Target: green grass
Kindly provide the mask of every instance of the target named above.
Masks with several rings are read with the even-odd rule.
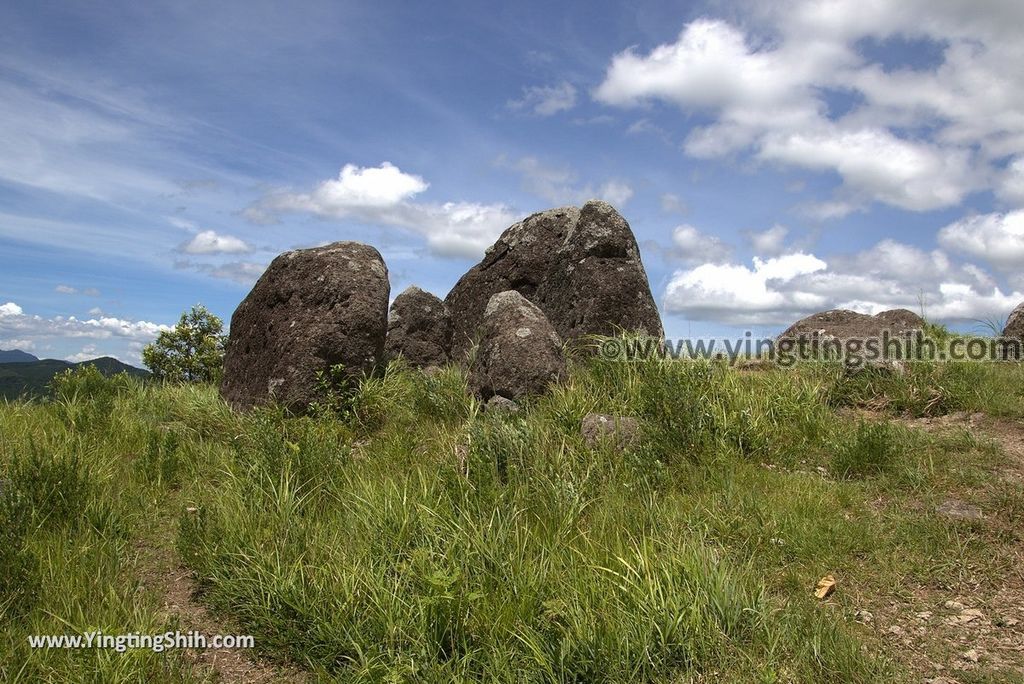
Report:
[[[439,682],[914,681],[914,674],[875,636],[852,621],[854,611],[873,600],[886,601],[907,581],[954,584],[967,568],[999,576],[1024,513],[1021,486],[993,483],[1002,454],[966,433],[925,434],[889,424],[845,417],[835,409],[859,405],[920,416],[961,409],[1019,418],[1023,375],[1019,365],[915,365],[907,376],[849,375],[833,364],[743,374],[717,362],[578,360],[567,383],[514,414],[487,414],[466,394],[464,376],[453,368],[429,377],[394,363],[383,376],[367,379],[354,396],[324,401],[310,417],[289,417],[274,408],[234,415],[209,387],[163,387],[81,374],[64,379],[50,403],[0,403],[0,681],[197,681],[178,653],[28,650],[28,633],[167,631],[159,598],[141,584],[140,541],[169,536],[198,580],[204,603],[235,621],[269,659],[294,661],[325,680]],[[610,443],[592,452],[579,435],[580,420],[590,411],[635,416],[643,427],[641,446],[620,454]],[[938,519],[929,508],[952,492],[969,495],[999,516],[991,530]],[[832,601],[823,604],[810,595],[817,578],[832,573],[841,583]]]

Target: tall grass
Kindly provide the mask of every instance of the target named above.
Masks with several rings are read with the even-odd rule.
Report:
[[[142,386],[131,381],[69,375],[51,402],[0,406],[0,680],[191,681],[198,677],[177,654],[29,651],[24,637],[33,633],[165,631],[159,598],[140,588],[138,544],[156,536],[174,539],[178,555],[194,573],[203,601],[253,634],[264,657],[294,661],[326,679],[349,681],[667,682],[699,679],[742,681],[875,681],[908,676],[877,643],[848,623],[854,607],[840,591],[832,608],[817,603],[809,593],[818,577],[831,571],[861,592],[882,591],[900,577],[937,572],[932,558],[948,557],[951,577],[964,564],[998,556],[999,539],[972,537],[972,558],[955,559],[969,530],[951,531],[909,506],[879,517],[867,503],[883,495],[938,497],[948,490],[985,481],[985,464],[999,457],[973,440],[933,436],[839,417],[836,406],[865,405],[920,414],[953,409],[1017,412],[1007,394],[1018,381],[1018,368],[915,368],[906,376],[849,375],[828,364],[744,374],[715,361],[620,362],[576,359],[568,382],[514,414],[486,413],[467,393],[464,375],[453,367],[428,376],[396,362],[349,394],[330,395],[311,415],[296,418],[272,407],[236,415],[207,386]],[[593,411],[633,416],[641,423],[642,440],[620,452],[613,441],[588,449],[580,434],[581,418]],[[1020,493],[1002,488],[995,495],[1011,510],[1024,510]],[[172,530],[158,522],[169,514],[178,520]]]

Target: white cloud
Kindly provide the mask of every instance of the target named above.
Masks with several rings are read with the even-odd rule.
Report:
[[[55,287],[55,292],[63,294],[77,294],[77,289],[73,287],[64,284],[60,284]]]
[[[349,164],[344,167],[338,179],[322,182],[310,193],[276,192],[247,210],[246,217],[257,222],[270,222],[280,212],[302,212],[337,220],[350,219],[376,225],[401,228],[423,236],[431,252],[442,257],[479,257],[504,229],[519,219],[519,214],[503,204],[485,204],[466,202],[425,203],[409,201],[427,189],[429,184],[418,176],[407,174],[385,161],[380,167],[362,168]]]
[[[0,305],[0,318],[4,318],[21,316],[23,312],[22,308],[13,302],[7,302],[7,303]]]
[[[363,212],[390,208],[426,190],[430,186],[421,177],[405,173],[385,160],[379,167],[360,167],[348,163],[342,168],[338,178],[321,182],[310,194],[283,193],[270,198],[271,208],[282,210],[305,211],[334,218],[342,218]]]
[[[84,346],[80,352],[65,357],[65,360],[74,363],[78,363],[95,359],[98,355],[96,345],[89,344]]]
[[[548,116],[571,109],[576,105],[577,97],[577,90],[571,83],[564,81],[556,85],[550,86],[535,86],[524,88],[522,98],[508,101],[507,106],[514,111],[529,111],[538,116]]]
[[[1024,265],[1024,209],[1005,213],[993,213],[967,217],[948,225],[940,230],[938,238],[941,245],[948,249],[986,260],[995,267],[1004,270],[1020,270]]]
[[[1000,178],[997,193],[1000,198],[1017,206],[1024,206],[1024,156],[1020,156],[1013,160],[1007,167]]]
[[[871,129],[845,131],[829,126],[815,133],[792,132],[767,134],[762,140],[758,156],[763,159],[820,171],[832,170],[838,173],[853,192],[900,208],[917,211],[935,209],[959,204],[965,193],[974,187],[970,177],[968,153],[958,150],[939,150],[933,146],[901,140],[887,131]]]
[[[676,40],[644,52],[631,48],[614,56],[593,97],[612,107],[636,107],[659,101],[713,117],[711,123],[690,129],[683,149],[692,157],[713,158],[747,151],[760,161],[838,174],[842,182],[838,197],[817,207],[817,218],[835,218],[876,201],[915,212],[959,205],[970,192],[994,188],[1005,200],[1019,204],[1024,196],[1024,183],[1015,164],[999,179],[998,161],[1011,155],[1024,156],[1024,71],[1015,67],[1024,61],[1024,44],[1010,27],[1024,23],[1024,4],[1007,2],[977,4],[920,0],[788,0],[751,9],[745,31],[722,20],[700,19],[686,25]],[[879,64],[863,48],[867,41],[882,42],[892,38],[931,41],[941,56],[939,64],[904,67]],[[830,97],[848,99],[850,107],[830,114]]]
[[[206,230],[198,233],[190,240],[180,246],[180,251],[190,254],[246,253],[253,250],[248,244],[239,238],[233,236],[219,234],[212,230]]]
[[[893,307],[921,310],[931,319],[958,322],[1003,317],[1024,298],[1023,292],[1004,293],[986,272],[971,263],[956,268],[942,251],[929,252],[891,240],[885,240],[867,250],[849,255],[840,255],[824,260],[810,253],[799,252],[769,259],[754,258],[751,266],[732,263],[707,263],[674,273],[665,291],[664,302],[667,310],[693,319],[738,325],[767,325],[784,326],[812,313],[841,307],[874,314]]]
[[[719,262],[727,259],[732,250],[717,237],[703,233],[693,226],[687,224],[683,224],[676,227],[673,232],[674,255],[685,262]]]
[[[780,225],[776,225],[766,230],[759,232],[749,232],[747,236],[755,253],[762,255],[774,256],[779,254],[783,251],[788,230],[785,226]]]
[[[602,184],[598,190],[595,196],[587,199],[601,199],[613,205],[620,207],[624,205],[631,199],[634,194],[632,187],[627,183],[622,181],[612,180]]]
[[[117,338],[142,342],[151,342],[162,330],[171,330],[170,326],[141,320],[136,321],[107,316],[103,316],[82,320],[72,316],[68,317],[60,316],[49,318],[25,314],[21,307],[14,303],[9,302],[0,306],[0,335],[35,341],[52,339],[83,338],[102,340]]]

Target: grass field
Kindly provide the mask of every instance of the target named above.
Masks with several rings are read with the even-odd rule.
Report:
[[[256,636],[258,659],[281,678],[375,682],[789,682],[919,681],[940,676],[963,682],[1024,681],[1024,589],[1024,457],[1012,449],[1024,410],[1024,370],[1017,364],[912,364],[906,376],[867,371],[850,376],[837,364],[807,364],[791,370],[744,371],[708,361],[619,362],[576,361],[569,382],[515,414],[484,413],[466,394],[464,376],[454,368],[430,376],[396,365],[362,385],[353,398],[326,402],[312,415],[295,419],[270,408],[245,415],[230,412],[210,386],[158,386],[81,371],[60,380],[52,402],[0,404],[0,682],[228,681],[232,675],[182,652],[29,649],[29,634],[163,632],[183,624],[168,604],[159,577],[183,567],[198,604],[239,633]],[[638,417],[644,436],[635,449],[587,448],[579,432],[582,416],[593,411]],[[950,519],[934,512],[947,498],[960,500],[985,512],[982,520]],[[837,578],[836,591],[825,600],[813,597],[814,584],[826,574]]]

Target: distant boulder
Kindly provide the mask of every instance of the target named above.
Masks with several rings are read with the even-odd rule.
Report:
[[[643,267],[635,238],[627,222],[610,204],[594,200],[580,207],[562,207],[534,214],[508,228],[487,251],[483,260],[464,274],[445,299],[453,322],[452,359],[460,362],[470,349],[491,296],[506,290],[517,291],[541,309],[563,341],[572,342],[589,335],[613,335],[621,331],[636,331],[660,338],[663,334],[661,320]]]
[[[438,367],[448,364],[452,330],[451,320],[444,302],[434,295],[415,286],[411,286],[395,298],[388,315],[388,326],[384,354],[384,362],[403,356],[413,367],[421,368]]]
[[[484,312],[479,345],[469,369],[469,386],[472,392],[485,402],[497,396],[513,401],[544,393],[551,384],[565,380],[566,367],[561,340],[541,310],[518,292],[510,290],[495,294],[489,300]]]
[[[220,394],[234,407],[242,409],[275,401],[294,411],[305,410],[317,397],[319,374],[341,364],[345,379],[353,380],[375,368],[382,358],[387,327],[387,313],[390,290],[387,268],[378,250],[358,242],[338,242],[321,247],[287,252],[276,257],[232,316]]]
[[[1024,302],[1022,302],[1011,312],[1002,331],[1003,343],[1003,358],[1009,360],[1019,360],[1024,358]]]
[[[789,351],[802,357],[810,357],[834,348],[856,341],[878,340],[879,348],[883,339],[883,334],[887,331],[890,339],[911,340],[925,327],[925,320],[907,309],[897,309],[885,311],[873,316],[843,309],[836,309],[814,314],[798,321],[777,337],[776,348],[785,351],[784,346],[790,346]]]

